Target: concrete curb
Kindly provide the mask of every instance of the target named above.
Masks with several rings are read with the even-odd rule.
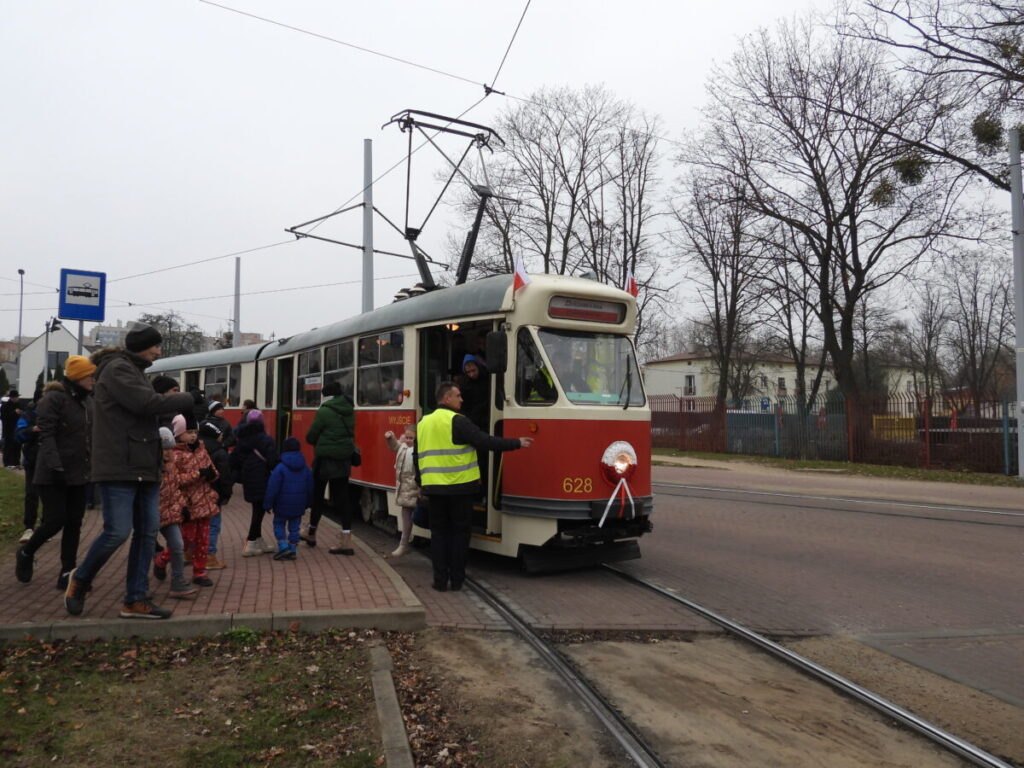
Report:
[[[372,681],[387,768],[414,768],[414,763],[392,675],[393,666],[391,657],[386,647],[378,644],[370,648],[372,671]]]

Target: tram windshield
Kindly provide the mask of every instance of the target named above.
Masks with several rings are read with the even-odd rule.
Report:
[[[547,329],[539,329],[538,336],[569,402],[588,405],[641,406],[645,403],[641,380],[632,345],[626,337],[618,335]]]

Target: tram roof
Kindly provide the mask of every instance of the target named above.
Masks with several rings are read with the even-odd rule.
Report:
[[[506,298],[513,281],[513,275],[498,275],[451,287],[429,292],[324,326],[296,334],[268,347],[263,356],[284,355],[322,345],[334,341],[376,331],[454,318],[492,313],[507,309]]]
[[[154,364],[146,370],[147,374],[224,365],[236,363],[250,362],[256,360],[259,352],[268,342],[261,342],[257,344],[200,352],[159,359]]]

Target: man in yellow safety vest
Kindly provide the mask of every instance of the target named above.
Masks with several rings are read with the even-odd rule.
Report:
[[[420,421],[417,429],[416,458],[417,479],[423,493],[429,498],[433,587],[437,591],[461,590],[465,576],[465,567],[470,537],[473,505],[480,492],[480,471],[477,459],[477,450],[507,451],[530,447],[533,438],[502,438],[489,435],[460,413],[462,397],[458,386],[451,382],[443,382],[436,391],[437,409]]]

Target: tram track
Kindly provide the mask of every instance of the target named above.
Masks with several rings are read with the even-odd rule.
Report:
[[[878,713],[891,718],[921,735],[938,746],[975,765],[985,768],[1013,768],[1009,763],[921,718],[911,712],[765,637],[702,606],[678,595],[666,588],[633,575],[617,566],[605,564],[602,568],[620,578],[654,592],[676,604],[684,607],[725,630],[728,634],[763,651],[840,692],[859,701]]]

